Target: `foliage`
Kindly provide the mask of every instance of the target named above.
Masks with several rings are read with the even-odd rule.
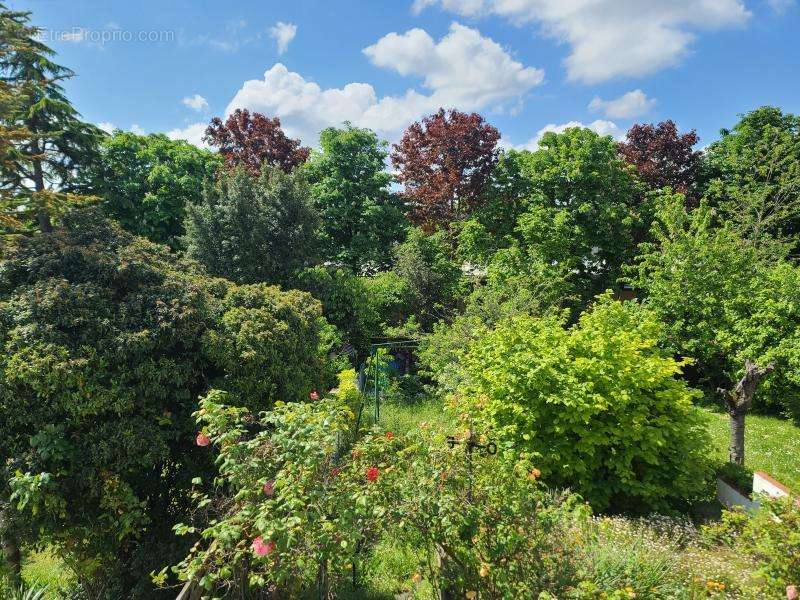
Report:
[[[694,149],[700,139],[694,130],[679,135],[675,122],[667,120],[656,124],[635,124],[628,130],[625,140],[618,145],[619,152],[627,162],[635,167],[638,177],[652,189],[659,189],[667,187],[683,195],[690,206],[696,206],[700,192],[703,161],[702,152]]]
[[[542,137],[539,150],[524,156],[523,174],[530,180],[532,193],[527,210],[521,214],[516,224],[514,253],[522,256],[522,265],[534,258],[560,273],[571,285],[574,293],[586,303],[596,294],[615,286],[621,267],[633,254],[635,246],[632,240],[636,229],[649,219],[644,206],[639,203],[640,191],[629,167],[619,158],[614,140],[583,128],[570,128],[559,134],[548,132]]]
[[[213,179],[220,164],[219,156],[183,141],[171,140],[162,134],[142,136],[128,132],[116,131],[101,142],[97,157],[80,171],[74,187],[78,192],[101,197],[104,211],[132,233],[175,248],[181,247],[179,239],[184,233],[183,224],[186,204],[199,203],[204,182]]]
[[[219,474],[214,483],[232,494],[215,507],[210,496],[197,492],[198,507],[210,506],[212,519],[205,528],[198,530],[206,542],[196,548],[177,569],[183,579],[196,579],[201,587],[215,595],[236,587],[239,580],[249,587],[268,588],[274,586],[293,598],[317,585],[326,588],[349,576],[359,553],[374,540],[383,518],[393,475],[387,464],[369,462],[383,447],[393,445],[393,441],[381,435],[368,439],[361,454],[354,453],[353,460],[340,462],[344,443],[353,428],[355,416],[346,403],[335,397],[309,403],[280,404],[259,419],[257,432],[247,437],[242,411],[225,405],[226,395],[213,391],[202,400],[198,418],[219,450]],[[195,527],[177,525],[177,533],[195,533]]]
[[[0,117],[2,127],[18,132],[13,140],[14,152],[6,155],[5,164],[0,165],[0,189],[14,197],[14,205],[5,208],[15,217],[21,213],[37,219],[40,230],[47,232],[52,228],[50,216],[64,211],[66,206],[83,200],[66,192],[74,176],[75,169],[89,160],[93,154],[100,137],[99,129],[83,121],[65,95],[62,82],[75,75],[71,70],[52,61],[53,50],[38,39],[39,28],[30,25],[30,12],[9,11],[0,3],[0,31],[3,39],[12,40],[10,47],[0,54],[0,72],[2,79],[17,86],[19,92],[15,102],[10,103]]]
[[[800,507],[793,498],[768,499],[763,497],[761,509],[750,513],[742,511],[723,511],[721,522],[706,525],[701,532],[708,544],[721,544],[730,546],[739,552],[753,558],[759,565],[759,573],[765,579],[767,592],[779,598],[785,591],[787,586],[800,580]]]
[[[740,121],[730,130],[722,130],[720,139],[709,146],[707,151],[710,170],[713,178],[709,185],[708,197],[720,207],[723,216],[743,237],[758,247],[776,242],[786,242],[791,250],[798,251],[800,230],[800,117],[772,107],[764,106],[741,116]]]
[[[278,117],[269,118],[259,113],[251,113],[246,109],[235,109],[224,122],[218,117],[213,118],[205,132],[204,141],[213,147],[218,148],[228,167],[242,167],[255,177],[262,172],[264,165],[280,168],[287,173],[307,160],[310,150],[301,146],[300,141],[287,138],[282,129]]]
[[[465,284],[460,266],[451,256],[451,252],[443,232],[427,235],[420,229],[412,227],[406,240],[397,248],[394,271],[405,283],[403,306],[406,318],[413,315],[424,330],[428,329],[437,321],[452,315],[462,294]]]
[[[499,132],[476,113],[467,114],[454,110],[438,112],[410,125],[404,133],[399,143],[394,145],[391,159],[398,172],[398,179],[405,187],[404,193],[409,207],[409,217],[414,224],[422,227],[427,231],[448,227],[450,222],[464,219],[480,204],[482,191],[499,156],[496,145],[500,137]]]
[[[242,395],[230,397],[259,411],[279,395],[288,400],[306,396],[311,387],[323,384],[319,305],[306,294],[285,294],[264,286],[241,287],[196,275],[190,265],[159,246],[128,234],[93,211],[67,215],[64,229],[25,240],[0,263],[0,453],[4,458],[0,495],[12,498],[22,534],[30,533],[60,549],[88,586],[105,578],[107,597],[153,597],[144,575],[186,549],[170,535],[169,525],[185,514],[190,475],[210,470],[210,458],[193,450],[195,430],[190,417],[198,396],[212,383]]]
[[[342,350],[354,353],[357,364],[367,356],[371,339],[379,336],[381,331],[380,320],[376,303],[378,299],[371,292],[368,279],[357,276],[345,269],[318,266],[306,269],[298,275],[297,286],[308,292],[321,301],[323,314],[327,321],[336,327],[342,338],[341,343]]]
[[[347,266],[357,274],[370,273],[387,268],[391,265],[395,244],[404,237],[406,226],[401,198],[389,190],[391,175],[385,171],[386,143],[379,141],[374,132],[346,124],[344,128],[327,128],[320,133],[320,151],[313,154],[307,166],[312,196],[322,222],[321,252],[324,258],[336,265]]]
[[[232,493],[216,503],[211,496],[197,492],[198,507],[213,507],[206,528],[184,525],[175,527],[181,534],[199,532],[203,540],[177,569],[183,579],[193,579],[214,595],[235,589],[240,581],[252,587],[271,589],[295,597],[318,586],[321,591],[342,586],[363,559],[367,561],[382,531],[399,543],[419,549],[415,586],[425,577],[434,587],[453,586],[462,592],[479,592],[493,598],[516,593],[527,597],[545,589],[557,593],[575,581],[573,560],[578,548],[562,542],[587,509],[572,497],[550,498],[537,486],[535,468],[523,457],[478,457],[470,467],[461,446],[449,448],[442,434],[431,434],[424,425],[404,437],[375,430],[356,440],[352,450],[342,446],[352,433],[354,415],[338,395],[308,404],[280,405],[259,420],[259,430],[249,436],[242,411],[225,406],[223,394],[214,392],[204,399],[198,417],[220,451],[220,476],[215,482]]]
[[[524,448],[536,453],[545,482],[578,491],[597,509],[638,511],[674,509],[701,492],[706,472],[704,423],[691,401],[699,395],[678,378],[684,365],[657,347],[661,326],[652,314],[631,303],[619,303],[606,296],[569,329],[557,318],[514,317],[473,343],[462,359],[466,382],[459,394],[465,408],[494,426],[504,447]]]
[[[210,273],[240,283],[265,282],[286,285],[293,281],[297,272],[312,263],[317,251],[315,238],[319,220],[311,205],[306,181],[299,171],[286,175],[279,169],[266,166],[256,181],[242,167],[220,176],[217,181],[205,188],[201,201],[187,206],[186,231],[187,255],[203,264]]]
[[[800,320],[797,291],[800,274],[797,267],[784,263],[771,263],[755,248],[730,228],[713,226],[713,212],[705,203],[690,213],[685,212],[680,195],[665,196],[652,231],[654,243],[643,245],[630,281],[646,294],[646,304],[656,312],[666,325],[663,339],[667,348],[677,354],[696,359],[694,379],[713,393],[718,387],[729,388],[738,378],[745,358],[761,364],[776,361],[777,372],[757,391],[755,405],[797,413],[800,409],[796,372],[800,354],[797,325]]]

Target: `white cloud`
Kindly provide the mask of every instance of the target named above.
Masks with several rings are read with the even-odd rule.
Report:
[[[604,100],[597,96],[591,101],[588,107],[591,112],[602,111],[606,117],[620,119],[633,118],[647,113],[655,106],[656,100],[648,97],[640,88],[626,93],[616,99],[608,100]]]
[[[534,151],[538,149],[541,140],[546,132],[562,133],[569,128],[584,127],[596,132],[600,135],[609,135],[616,140],[620,140],[625,136],[625,131],[611,121],[605,120],[596,120],[588,124],[584,124],[578,121],[572,121],[561,124],[548,124],[543,127],[529,140],[525,143],[518,145],[511,144],[507,142],[500,144],[504,147],[519,150],[527,150]]]
[[[679,63],[688,52],[697,30],[711,30],[744,24],[750,15],[742,0],[600,0],[416,0],[412,9],[419,11],[430,5],[439,5],[446,10],[470,17],[493,15],[505,18],[517,25],[532,23],[539,24],[543,33],[570,45],[571,52],[565,60],[569,79],[591,84],[621,76],[642,76]],[[774,3],[782,3],[786,0],[768,0]]]
[[[281,22],[279,21],[269,29],[270,37],[276,40],[279,55],[286,52],[291,41],[295,38],[297,31],[297,26],[294,24]]]
[[[475,29],[452,23],[448,34],[437,43],[422,29],[412,29],[404,34],[390,33],[362,51],[375,65],[394,70],[402,75],[414,75],[423,78],[423,86],[431,91],[446,105],[453,105],[468,109],[487,106],[513,98],[519,97],[544,80],[544,71],[526,66],[515,60],[496,42],[483,36]]]
[[[112,134],[118,127],[114,123],[110,122],[100,122],[96,124],[98,128],[107,133]]]
[[[191,124],[184,128],[178,128],[168,131],[166,135],[171,139],[176,140],[185,140],[194,145],[203,148],[210,148],[202,139],[208,124],[204,122],[199,122]]]
[[[130,128],[131,132],[137,135],[147,135],[146,131],[138,124],[137,123],[133,123]]]
[[[421,77],[423,90],[409,89],[402,95],[379,97],[371,84],[357,82],[349,83],[340,88],[323,89],[316,83],[278,63],[265,72],[263,79],[245,81],[228,106],[227,112],[242,108],[278,116],[288,135],[300,138],[306,144],[316,145],[319,131],[328,126],[339,125],[346,120],[360,126],[369,127],[386,137],[394,138],[412,121],[441,107],[455,107],[465,111],[499,107],[508,102],[517,102],[532,88],[543,81],[543,71],[516,62],[502,47],[476,30],[454,23],[445,37],[436,43],[424,30],[413,29],[403,34],[390,33],[363,51],[375,65],[391,69],[402,75]]]
[[[180,101],[185,105],[195,111],[200,112],[209,111],[209,105],[206,99],[202,96],[198,94],[194,94],[193,96],[185,97]]]
[[[796,4],[796,0],[766,0],[771,9],[777,14],[780,15],[784,14],[785,12]]]

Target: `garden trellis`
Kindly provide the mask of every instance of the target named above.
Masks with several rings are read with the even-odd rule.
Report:
[[[380,398],[381,392],[388,384],[391,371],[390,357],[393,350],[409,349],[416,348],[418,344],[417,340],[407,339],[392,340],[374,343],[370,345],[370,354],[367,363],[362,367],[359,386],[364,394],[369,389],[374,401],[374,416],[377,423],[380,419]]]

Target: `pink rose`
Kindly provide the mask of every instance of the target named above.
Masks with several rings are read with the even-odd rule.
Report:
[[[252,541],[251,547],[254,553],[258,556],[266,556],[274,550],[276,545],[274,541],[270,540],[265,543],[262,538],[263,537],[259,536]]]
[[[268,497],[272,497],[274,493],[274,490],[275,484],[274,480],[268,480],[263,486],[263,493]]]
[[[797,600],[798,596],[798,591],[796,585],[790,585],[786,587],[786,594],[787,600]]]
[[[318,391],[312,391],[309,395],[310,399],[313,401],[314,401],[318,400],[319,396],[317,392]]]
[[[196,444],[201,447],[205,447],[209,445],[211,441],[208,435],[201,431],[197,433],[196,440]]]

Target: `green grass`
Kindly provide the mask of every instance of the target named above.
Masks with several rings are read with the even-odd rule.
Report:
[[[380,420],[379,424],[381,428],[401,435],[417,428],[419,424],[424,422],[436,429],[445,429],[451,427],[453,423],[450,413],[446,411],[441,402],[434,400],[428,400],[423,402],[412,404],[386,403],[380,406]]]
[[[788,420],[775,417],[749,414],[746,418],[745,439],[745,466],[752,471],[764,471],[794,491],[800,491],[800,428]],[[713,440],[712,457],[716,462],[722,463],[727,462],[729,442],[729,415],[704,409],[709,416],[709,430]]]

